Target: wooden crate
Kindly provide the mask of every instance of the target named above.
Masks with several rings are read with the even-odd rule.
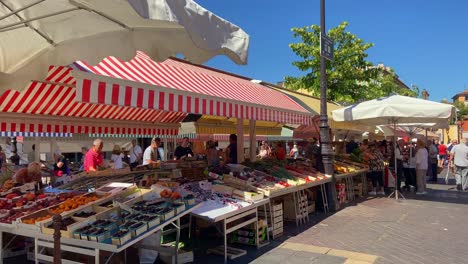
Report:
[[[285,197],[284,202],[284,209],[283,211],[284,219],[290,221],[295,221],[298,219],[303,219],[308,216],[308,206],[307,195],[302,196],[297,200],[296,201],[297,205],[293,203],[295,202],[294,201],[291,195]]]
[[[184,178],[190,181],[204,180],[206,177],[204,174],[204,172],[205,168],[181,168],[181,173]]]
[[[276,229],[273,230],[272,234],[272,238],[275,239],[278,237],[282,236],[283,234],[283,227]]]

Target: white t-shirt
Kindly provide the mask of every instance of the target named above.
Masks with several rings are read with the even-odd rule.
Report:
[[[468,167],[468,146],[465,144],[463,143],[455,145],[452,149],[450,153],[454,154],[454,164],[457,166],[464,167]]]
[[[130,163],[136,162],[137,161],[137,157],[142,153],[142,150],[140,146],[139,145],[135,145],[137,146],[130,148],[129,152],[130,154]]]
[[[152,159],[152,147],[150,146],[146,148],[143,155],[143,165],[146,165],[150,163],[147,161]]]
[[[114,154],[112,154],[111,159],[113,161],[114,165],[114,169],[122,169],[124,167],[123,164],[122,158],[124,157],[124,154],[121,153],[120,155]]]

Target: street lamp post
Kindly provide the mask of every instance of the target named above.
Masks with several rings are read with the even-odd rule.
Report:
[[[332,179],[330,183],[327,184],[327,195],[329,207],[332,211],[336,211],[338,207],[336,188],[336,181],[333,168],[334,153],[331,146],[330,134],[328,122],[327,107],[327,89],[326,66],[326,59],[323,55],[321,50],[320,67],[320,73],[321,71],[320,79],[320,103],[321,107],[320,114],[320,139],[322,159],[326,176],[327,175],[331,175]],[[325,0],[321,0],[320,5],[320,20],[321,36],[326,36],[325,29]]]

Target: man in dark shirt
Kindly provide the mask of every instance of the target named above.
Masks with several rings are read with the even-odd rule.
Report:
[[[355,149],[359,147],[359,145],[355,142],[354,138],[351,138],[350,143],[349,141],[346,145],[346,152],[347,154],[351,154],[354,150]]]
[[[236,164],[238,163],[237,156],[237,137],[235,134],[231,134],[229,137],[230,144],[228,146],[226,150],[226,163]]]
[[[188,137],[184,137],[182,142],[180,146],[177,147],[174,154],[175,158],[173,159],[178,160],[185,156],[188,157],[194,156],[193,155],[192,149],[189,146],[189,141]]]

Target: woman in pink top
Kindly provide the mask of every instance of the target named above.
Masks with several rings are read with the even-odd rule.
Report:
[[[103,145],[103,141],[100,139],[96,139],[93,143],[93,147],[89,149],[89,150],[86,154],[84,161],[84,170],[88,172],[91,171],[96,171],[98,170],[98,166],[102,165],[103,161],[102,151]]]

